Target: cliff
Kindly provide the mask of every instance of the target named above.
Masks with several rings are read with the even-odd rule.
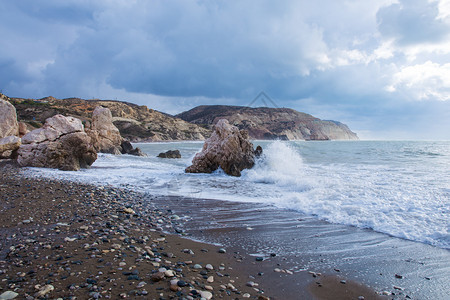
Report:
[[[48,97],[40,99],[9,98],[9,100],[16,108],[19,120],[27,123],[30,129],[42,126],[46,119],[57,114],[76,117],[85,122],[90,121],[94,108],[100,105],[110,109],[113,117],[113,123],[119,129],[121,136],[132,142],[155,141],[182,140],[203,140],[210,136],[211,131],[202,127],[146,107],[126,102],[107,100],[85,100],[77,98],[57,99],[53,97]]]
[[[349,129],[346,125],[336,121],[321,120],[308,114],[285,108],[269,108],[265,107],[255,108],[238,106],[212,105],[199,106],[175,116],[170,115],[142,106],[126,102],[109,100],[86,100],[75,98],[57,99],[53,97],[37,99],[9,98],[1,94],[2,98],[12,103],[16,108],[19,121],[25,122],[30,130],[42,126],[46,119],[58,114],[79,118],[84,122],[90,122],[94,108],[100,105],[109,108],[112,114],[114,125],[119,129],[121,136],[132,142],[183,140],[204,140],[211,135],[212,129],[219,119],[227,119],[229,123],[239,128],[248,130],[250,139],[317,140],[358,140],[357,135]]]
[[[358,140],[357,135],[349,129],[346,125],[336,121],[328,121],[319,119],[305,113],[300,112],[287,108],[269,108],[265,107],[255,108],[236,106],[226,106],[214,105],[210,106],[199,106],[175,116],[186,121],[197,124],[211,127],[220,119],[227,119],[229,123],[236,126],[240,129],[247,129],[251,139],[273,139],[296,140]]]

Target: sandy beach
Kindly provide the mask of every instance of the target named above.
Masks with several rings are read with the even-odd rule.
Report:
[[[328,299],[375,299],[379,297],[375,291],[353,281],[329,275],[302,273],[302,290],[295,284],[291,284],[291,289],[271,284],[271,278],[279,275],[271,264],[236,249],[198,242],[182,237],[184,221],[157,201],[155,205],[149,205],[140,193],[99,186],[84,185],[38,178],[27,178],[13,162],[2,162],[0,167],[2,204],[1,209],[0,295],[14,295],[19,299],[87,299],[110,298],[174,299],[211,298],[240,299],[298,299],[299,294],[307,298]],[[289,272],[280,270],[286,283],[291,280]]]

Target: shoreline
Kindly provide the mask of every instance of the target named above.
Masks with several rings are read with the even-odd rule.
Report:
[[[366,300],[380,298],[373,290],[350,280],[344,285],[340,283],[341,278],[327,275],[322,277],[325,281],[320,286],[320,291],[316,291],[317,279],[307,273],[303,274],[304,290],[300,291],[279,289],[271,284],[270,279],[273,273],[272,266],[256,265],[254,259],[243,259],[250,256],[231,247],[226,249],[226,253],[219,253],[220,246],[194,241],[176,234],[169,234],[164,232],[183,232],[182,220],[169,209],[160,204],[148,203],[142,194],[117,188],[95,186],[70,182],[24,176],[12,161],[4,161],[0,163],[1,191],[2,195],[0,237],[0,295],[6,292],[17,293],[19,299],[48,298],[80,299],[115,298],[170,299],[188,297],[198,298],[202,292],[205,298],[294,299],[292,295],[304,294],[317,299],[339,299],[338,294],[345,300],[350,295],[364,296]],[[267,274],[258,278],[255,267]],[[177,285],[172,280],[176,279],[183,281]],[[289,274],[284,273],[285,280],[289,280]]]

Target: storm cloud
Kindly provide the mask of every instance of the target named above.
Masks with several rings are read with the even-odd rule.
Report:
[[[450,70],[450,8],[449,1],[406,0],[362,1],[174,1],[108,1],[56,1],[1,1],[0,8],[2,45],[0,49],[0,90],[11,96],[39,98],[44,96],[118,99],[142,104],[171,113],[176,113],[200,104],[222,104],[247,105],[261,90],[270,95],[279,106],[291,107],[327,119],[337,119],[348,124],[364,138],[449,138]]]

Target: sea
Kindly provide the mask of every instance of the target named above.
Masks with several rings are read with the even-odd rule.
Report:
[[[253,141],[254,146],[261,145],[264,152],[252,169],[244,170],[241,177],[228,176],[221,169],[211,174],[185,174],[184,169],[190,165],[195,154],[201,150],[203,142],[140,143],[134,145],[146,153],[147,157],[101,154],[90,169],[73,172],[30,167],[28,171],[34,175],[130,189],[160,196],[179,196],[191,199],[206,199],[233,202],[264,204],[283,211],[293,211],[330,223],[368,229],[391,236],[450,250],[450,141]],[[159,153],[176,149],[181,151],[182,159],[165,159],[156,157]]]

